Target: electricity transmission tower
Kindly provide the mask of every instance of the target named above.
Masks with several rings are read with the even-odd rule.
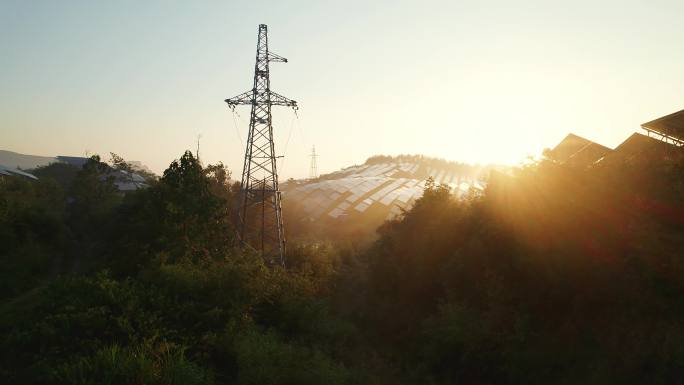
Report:
[[[260,23],[259,28],[253,84],[253,88],[235,97],[224,100],[232,110],[238,105],[251,105],[249,130],[245,153],[238,209],[238,234],[240,242],[259,251],[271,261],[284,265],[285,242],[281,204],[281,193],[279,189],[276,158],[274,147],[271,106],[287,106],[297,110],[297,102],[270,90],[269,62],[287,62],[287,59],[269,51],[267,37],[267,25]]]
[[[309,177],[310,179],[314,179],[318,177],[317,166],[317,159],[318,155],[317,155],[315,150],[315,146],[312,147],[312,152],[310,156],[311,158],[310,170]]]

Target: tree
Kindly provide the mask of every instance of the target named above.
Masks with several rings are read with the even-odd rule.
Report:
[[[74,269],[87,269],[100,263],[107,253],[108,247],[106,239],[112,225],[112,218],[115,210],[121,202],[123,197],[116,187],[110,168],[107,164],[101,161],[98,154],[90,157],[75,177],[67,194],[67,202],[68,224],[71,229],[75,243],[73,248],[70,252],[75,263]]]
[[[120,270],[130,273],[156,257],[169,262],[184,260],[199,260],[224,256],[226,252],[232,248],[234,241],[234,230],[230,215],[233,196],[233,188],[230,183],[230,174],[222,164],[203,167],[190,151],[186,151],[179,159],[172,162],[158,182],[153,183],[149,188],[127,195],[124,204],[118,214],[120,224],[116,234],[117,259]]]

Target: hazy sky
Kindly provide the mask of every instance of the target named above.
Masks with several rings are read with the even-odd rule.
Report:
[[[194,149],[197,135],[202,134],[200,153],[205,163],[222,161],[239,176],[244,151],[224,100],[251,88],[258,24],[268,24],[270,49],[291,61],[271,65],[271,89],[301,103],[298,121],[287,108],[274,114],[277,152],[286,156],[280,177],[307,177],[311,145],[316,145],[321,173],[358,163],[375,154],[417,153],[468,162],[517,162],[529,154],[537,154],[572,132],[613,147],[646,121],[684,108],[684,1],[481,1],[147,1],[0,1],[0,149],[39,155],[75,155],[115,152],[131,160],[140,160],[159,173],[186,148]],[[243,106],[238,123],[239,134],[245,141],[249,113]]]

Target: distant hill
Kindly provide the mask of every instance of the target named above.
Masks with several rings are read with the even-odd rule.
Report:
[[[60,161],[55,157],[51,157],[31,155],[27,155],[5,150],[0,150],[0,165],[10,169],[16,169],[18,168],[24,170],[33,169],[40,166],[43,166]]]

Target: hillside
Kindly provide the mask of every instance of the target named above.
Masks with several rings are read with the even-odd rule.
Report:
[[[682,257],[684,218],[684,158],[679,147],[676,156],[648,162],[600,162],[589,168],[547,160],[503,173],[493,172],[480,192],[458,200],[464,189],[426,183],[422,193],[409,196],[406,212],[374,228],[370,223],[387,217],[389,204],[409,195],[430,174],[447,183],[480,184],[487,169],[422,158],[380,158],[310,181],[290,182],[289,191],[306,188],[338,195],[317,218],[288,208],[287,267],[269,266],[261,255],[236,247],[231,213],[240,190],[222,166],[204,166],[187,151],[147,188],[121,195],[106,174],[109,167],[93,156],[64,187],[47,177],[37,179],[7,178],[0,183],[0,244],[9,246],[0,254],[0,375],[12,384],[302,384],[306,385],[511,384],[681,384],[684,302],[684,261]],[[353,197],[354,187],[382,181],[352,199],[347,215],[331,216],[336,201]],[[373,195],[372,203],[362,211],[355,209]],[[363,217],[378,209],[377,218]],[[342,192],[326,187],[345,186]]]
[[[422,196],[428,178],[432,178],[437,185],[443,184],[449,187],[455,196],[463,196],[472,190],[481,191],[485,188],[490,171],[494,169],[503,169],[503,167],[469,165],[416,155],[410,156],[405,155],[396,157],[378,156],[369,158],[364,164],[351,166],[315,179],[292,181],[283,184],[283,205],[289,222],[294,222],[291,226],[308,224],[307,232],[318,230],[317,235],[323,235],[330,226],[334,227],[336,235],[350,231],[358,236],[359,232],[371,232],[384,221],[394,217],[403,211],[411,208],[415,201]]]

